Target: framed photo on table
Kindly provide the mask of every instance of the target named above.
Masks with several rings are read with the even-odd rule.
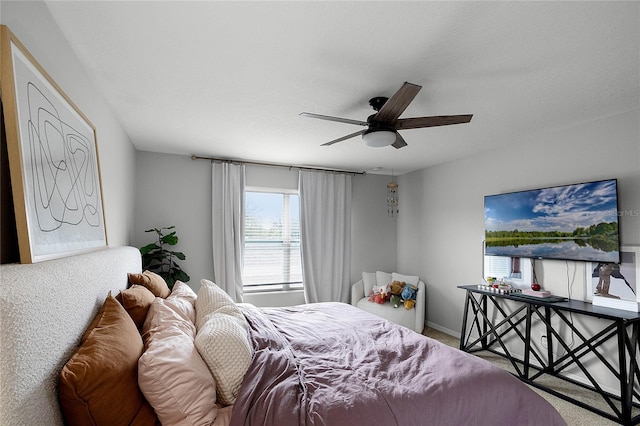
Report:
[[[639,289],[640,271],[640,246],[622,246],[620,254],[621,264],[609,264],[593,262],[587,262],[585,268],[585,281],[586,285],[585,294],[585,299],[596,305],[628,310],[637,311],[640,301]]]
[[[0,78],[11,182],[21,263],[31,263],[106,248],[107,244],[95,127],[68,97],[6,26],[0,25],[2,69]]]

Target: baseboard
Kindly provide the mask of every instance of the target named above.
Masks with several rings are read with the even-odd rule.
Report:
[[[432,328],[439,331],[455,337],[460,338],[460,333],[442,326],[429,321],[427,321],[426,324],[429,328]]]

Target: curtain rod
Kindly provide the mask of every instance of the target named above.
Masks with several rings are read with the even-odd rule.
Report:
[[[326,168],[309,166],[289,165],[277,163],[262,162],[241,160],[227,159],[211,157],[207,157],[192,155],[191,160],[207,160],[213,162],[217,161],[220,162],[224,162],[242,164],[246,164],[263,166],[278,167],[293,169],[293,168],[303,170],[321,171],[335,173],[355,174],[360,175],[364,175],[367,173],[363,171],[344,170],[338,169],[330,169]]]

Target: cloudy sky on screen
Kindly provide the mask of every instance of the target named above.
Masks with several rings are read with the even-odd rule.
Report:
[[[554,231],[571,232],[578,227],[585,227],[603,222],[617,222],[617,192],[615,180],[597,182],[564,186],[505,194],[494,195],[485,197],[485,222],[487,230]]]

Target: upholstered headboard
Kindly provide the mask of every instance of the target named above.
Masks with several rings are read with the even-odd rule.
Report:
[[[127,272],[141,273],[141,257],[138,249],[131,247],[116,247],[86,254],[29,265],[0,265],[0,425],[63,424],[57,397],[57,388],[59,372],[78,346],[81,336],[110,291],[115,295],[127,286]]]

